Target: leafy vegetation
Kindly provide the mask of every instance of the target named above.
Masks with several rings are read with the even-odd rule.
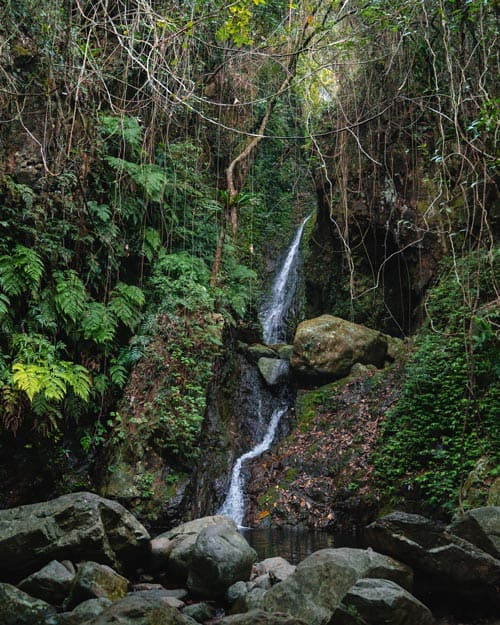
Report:
[[[415,353],[407,366],[402,396],[383,423],[380,446],[377,453],[376,468],[382,490],[397,502],[405,498],[435,510],[453,511],[461,501],[461,489],[467,476],[480,458],[486,458],[493,472],[500,462],[500,426],[498,419],[500,404],[499,329],[500,313],[497,302],[488,302],[500,276],[500,255],[498,250],[492,255],[474,255],[447,269],[438,285],[431,290],[427,302],[429,324],[418,336]],[[476,277],[476,298],[472,310],[463,299],[463,285]]]

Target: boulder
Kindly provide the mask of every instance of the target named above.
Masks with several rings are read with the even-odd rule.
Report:
[[[216,611],[214,606],[208,603],[204,602],[194,603],[187,606],[182,609],[182,614],[191,618],[195,621],[199,623],[203,623],[207,621],[215,616]]]
[[[370,364],[379,367],[383,365],[386,356],[388,345],[386,337],[379,332],[331,315],[324,315],[300,323],[296,331],[290,363],[293,370],[300,375],[325,381],[337,379],[346,376],[355,363]]]
[[[297,565],[296,571],[283,581],[275,585],[265,593],[259,606],[267,612],[279,612],[292,614],[310,625],[326,625],[330,620],[345,594],[358,578],[358,574],[354,568],[346,564],[344,559],[335,557],[335,549],[323,549],[312,554]]]
[[[268,386],[274,386],[282,382],[288,376],[289,368],[289,361],[275,358],[269,358],[263,357],[258,360],[257,366],[260,372]]]
[[[263,358],[274,359],[278,358],[278,354],[277,351],[268,346],[260,344],[252,344],[247,347],[246,352],[249,361],[253,363],[253,364],[257,364],[259,359]]]
[[[206,527],[201,531],[196,540],[191,556],[187,582],[187,587],[194,595],[209,599],[223,597],[227,589],[236,581],[247,581],[250,577],[252,566],[258,556],[255,551],[238,531],[233,521],[231,525],[226,522]]]
[[[199,518],[185,523],[159,535],[151,541],[151,567],[157,571],[164,571],[178,583],[184,583],[187,579],[192,554],[197,538],[201,531],[208,527],[222,524],[230,528],[236,529],[235,523],[227,517],[218,515]]]
[[[66,566],[57,560],[53,560],[39,571],[21,581],[18,585],[19,588],[28,594],[48,602],[54,605],[60,605],[70,592],[72,582],[75,574],[69,570]]]
[[[53,560],[67,560],[76,561],[91,559],[118,568],[140,565],[145,559],[149,551],[150,542],[147,530],[121,505],[91,493],[82,492],[62,496],[51,501],[0,511],[0,579],[16,581],[33,573]]]
[[[434,625],[435,621],[429,609],[408,592],[392,581],[384,579],[370,578],[362,578],[349,590],[342,602],[342,608],[335,613],[330,625]]]
[[[259,577],[268,573],[272,585],[281,582],[294,573],[297,567],[280,556],[276,556],[276,557],[263,560],[255,565],[255,572]]]
[[[471,543],[446,531],[443,526],[419,515],[395,512],[374,522],[365,529],[365,541],[372,547],[397,559],[404,561],[412,567],[422,591],[432,594],[436,600],[445,601],[447,595],[455,601],[486,612],[500,609],[500,561],[480,549]]]
[[[217,621],[218,625],[311,625],[306,621],[300,619],[300,618],[284,613],[271,613],[261,610],[256,609],[243,614],[238,614],[225,617]]]
[[[34,598],[14,586],[4,583],[0,583],[0,623],[3,625],[38,625],[44,621],[44,618],[56,612],[55,608],[42,600]]]
[[[84,625],[89,619],[94,618],[103,612],[108,607],[113,604],[111,600],[104,598],[99,598],[97,599],[90,599],[81,603],[73,610],[69,612],[64,612],[47,617],[43,623],[43,625]]]
[[[161,602],[169,606],[177,609],[181,609],[185,606],[185,602],[182,600],[172,595],[172,593],[168,589],[163,588],[157,589],[144,590],[132,593],[128,593],[136,596],[143,597],[149,599]]]
[[[128,587],[128,580],[106,565],[102,565],[94,562],[84,562],[79,566],[73,582],[67,606],[73,607],[86,600],[96,598],[106,598],[113,601],[126,596]]]
[[[500,506],[486,506],[467,511],[461,518],[452,523],[449,527],[450,532],[468,541],[494,557],[500,560]]]
[[[140,593],[133,593],[117,601],[107,608],[99,615],[85,622],[85,625],[152,625],[157,623],[163,625],[192,625],[192,620],[184,616],[176,609],[168,605],[160,598],[155,598],[144,596]]]

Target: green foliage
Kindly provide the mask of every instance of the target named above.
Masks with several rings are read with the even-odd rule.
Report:
[[[59,271],[54,273],[55,287],[55,292],[54,299],[57,311],[64,316],[68,318],[75,324],[79,321],[85,308],[87,297],[86,289],[78,274],[73,270],[67,270],[63,272]]]
[[[139,287],[119,282],[112,292],[109,304],[109,308],[116,318],[131,330],[135,329],[141,318],[140,311],[145,302],[145,297],[143,292]]]
[[[44,271],[44,265],[41,256],[33,249],[28,248],[20,244],[16,244],[11,255],[4,255],[0,257],[0,286],[7,295],[11,295],[18,296],[26,292],[34,292],[38,287]]]
[[[493,464],[500,463],[500,424],[498,420],[500,405],[500,337],[498,333],[499,311],[479,305],[493,291],[492,286],[500,277],[499,256],[498,250],[492,257],[488,254],[475,255],[456,264],[429,295],[428,310],[431,316],[431,325],[421,332],[416,343],[416,352],[407,366],[402,396],[384,421],[380,446],[376,459],[376,468],[382,489],[394,498],[422,499],[429,508],[451,511],[457,506],[461,485],[480,457],[488,457]],[[486,311],[471,318],[471,312],[463,298],[463,284],[475,276],[477,280],[478,310]],[[470,322],[474,325],[473,343],[469,343],[469,331],[467,327]],[[486,323],[477,324],[478,317]]]

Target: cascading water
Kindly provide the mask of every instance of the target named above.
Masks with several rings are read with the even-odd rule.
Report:
[[[269,296],[263,303],[259,316],[262,325],[264,342],[268,344],[274,344],[286,341],[286,326],[287,316],[294,301],[298,279],[299,248],[304,228],[311,215],[308,215],[302,222],[297,230],[285,256],[283,264],[277,273]]]
[[[302,221],[295,234],[275,278],[270,295],[263,303],[259,316],[263,329],[263,338],[268,345],[286,341],[287,316],[295,298],[298,281],[298,274],[300,243],[305,225],[310,217],[310,215]],[[217,514],[229,516],[236,522],[238,526],[242,526],[245,511],[243,466],[246,461],[257,457],[269,449],[274,439],[281,418],[289,408],[282,395],[276,398],[276,404],[271,411],[271,416],[263,439],[252,448],[237,459],[233,467],[229,489],[224,502]],[[262,412],[262,402],[258,401],[257,421],[262,421],[264,416]]]

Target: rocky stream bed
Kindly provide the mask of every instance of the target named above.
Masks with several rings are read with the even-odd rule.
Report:
[[[51,501],[0,511],[0,622],[4,625],[190,625],[201,623],[208,625],[462,625],[472,623],[499,623],[493,619],[500,609],[500,508],[492,506],[472,510],[447,527],[419,515],[395,512],[375,521],[365,529],[366,548],[329,548],[316,551],[294,566],[279,556],[261,561],[229,517],[210,516],[185,523],[153,538],[131,513],[116,502],[85,492],[65,495]]]

